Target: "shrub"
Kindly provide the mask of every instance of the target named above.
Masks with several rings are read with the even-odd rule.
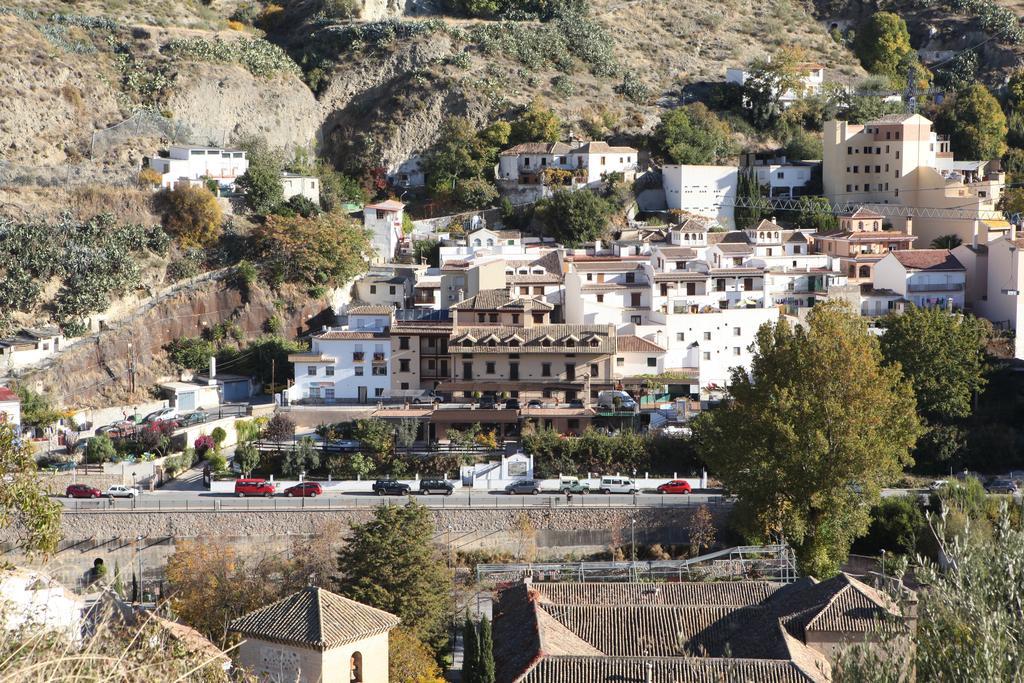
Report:
[[[140,170],[137,180],[139,188],[151,188],[160,186],[162,180],[162,176],[159,172],[152,168],[147,167]]]
[[[281,183],[280,168],[268,159],[262,160],[258,158],[251,161],[247,171],[236,180],[236,187],[246,194],[246,202],[250,209],[257,213],[266,214],[282,203],[283,195],[283,189]]]
[[[252,285],[256,280],[258,276],[258,272],[255,266],[247,260],[241,260],[235,267],[234,272],[235,284],[243,288],[246,288]]]
[[[229,20],[227,25],[229,29],[237,31],[244,31],[246,27],[242,22],[234,20]]]
[[[163,199],[167,205],[163,220],[164,229],[185,245],[204,246],[212,243],[220,236],[222,216],[220,207],[212,193],[205,187],[193,187],[186,184],[182,184],[172,190],[165,190]]]
[[[198,457],[203,458],[212,450],[215,448],[216,444],[213,438],[209,435],[203,434],[196,438],[194,443],[194,447]]]
[[[278,413],[273,416],[267,423],[263,431],[264,438],[269,441],[287,441],[294,437],[296,426],[294,421],[286,415]]]
[[[492,183],[480,178],[472,178],[458,182],[455,189],[454,196],[455,201],[462,207],[468,209],[479,209],[491,206],[498,198],[498,192]]]
[[[211,435],[210,435],[214,442],[216,450],[219,452],[220,449],[227,437],[227,433],[223,428],[218,426],[212,430]]]
[[[372,249],[368,232],[347,216],[336,214],[322,214],[312,218],[271,216],[253,230],[254,251],[263,262],[265,278],[272,283],[288,282],[313,286],[339,286],[365,270],[366,259]]]
[[[112,460],[116,454],[116,450],[110,438],[104,434],[92,437],[88,441],[85,448],[85,458],[87,463],[103,463]]]
[[[650,99],[651,95],[650,89],[635,72],[627,72],[624,76],[622,81],[616,88],[616,92],[622,95],[632,102],[639,104],[645,103]]]
[[[282,73],[301,77],[301,70],[281,48],[265,40],[258,38],[246,38],[228,41],[217,39],[188,38],[171,40],[166,47],[166,52],[173,57],[179,59],[240,64],[255,75],[267,77]],[[265,25],[272,14],[271,8],[276,8],[279,13],[281,8],[275,5],[269,5],[261,15],[261,23]]]

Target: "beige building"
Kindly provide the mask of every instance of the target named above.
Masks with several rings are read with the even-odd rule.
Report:
[[[511,298],[507,290],[486,290],[452,307],[455,322],[448,343],[452,366],[452,378],[442,385],[442,390],[471,397],[476,392],[522,398],[551,398],[560,400],[587,399],[600,389],[612,387],[612,361],[616,348],[616,334],[614,325],[551,324],[550,317],[554,305],[534,298]]]
[[[927,211],[917,213],[913,219],[913,231],[924,245],[943,235],[956,234],[966,243],[984,244],[1007,233],[1009,228],[995,210],[1004,185],[1004,176],[1000,171],[988,169],[988,160],[957,162],[949,150],[949,141],[940,138],[932,129],[932,122],[918,114],[898,114],[881,117],[862,125],[836,120],[826,122],[823,135],[823,175],[825,196],[837,204],[885,204],[957,212],[953,215],[938,213],[930,217]],[[910,232],[910,222],[906,217],[892,216],[895,229]]]
[[[994,240],[985,247],[969,250],[963,245],[952,251],[958,260],[962,261],[967,269],[967,302],[977,313],[991,321],[998,329],[1015,330],[1014,357],[1024,359],[1024,342],[1018,328],[1024,316],[1024,239],[1014,237]]]
[[[862,207],[850,214],[839,217],[839,230],[835,232],[819,234],[814,237],[814,245],[817,252],[829,256],[834,271],[845,274],[852,283],[871,281],[875,265],[891,251],[909,249],[916,238],[910,234],[886,228],[884,216]]]
[[[238,662],[262,683],[387,683],[389,679],[388,633],[399,624],[399,617],[348,599],[317,587],[308,587],[292,595],[232,621],[228,630],[245,637],[238,650]]]
[[[412,399],[437,389],[441,383],[450,379],[450,359],[448,342],[452,329],[452,323],[449,317],[436,314],[430,317],[395,321],[390,330],[391,340],[392,386],[391,397],[399,399]]]
[[[439,296],[440,309],[445,310],[451,308],[451,306],[484,290],[504,289],[506,285],[505,259],[499,256],[471,261],[461,260],[453,260],[445,262],[441,269]]]

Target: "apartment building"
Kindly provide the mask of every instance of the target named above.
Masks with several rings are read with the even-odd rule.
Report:
[[[944,249],[893,250],[876,264],[872,279],[875,288],[891,291],[918,307],[941,307],[953,309],[963,309],[965,302],[966,269],[949,250]]]
[[[616,333],[613,325],[552,324],[549,318],[554,305],[532,298],[511,298],[506,290],[488,290],[453,306],[453,328],[448,340],[448,349],[451,353],[452,377],[440,387],[456,396],[471,396],[476,393],[508,394],[513,397],[554,399],[567,401],[585,397],[601,389],[612,387],[612,359],[615,353]]]
[[[898,114],[881,117],[861,125],[835,120],[826,122],[823,135],[823,177],[825,194],[831,201],[842,204],[890,204],[939,210],[935,215],[918,214],[913,219],[912,230],[925,245],[941,235],[956,234],[966,243],[985,244],[1007,233],[1009,228],[995,210],[1004,185],[1004,175],[994,167],[990,169],[988,160],[957,162],[950,151],[948,140],[940,138],[932,129],[932,122],[919,114]],[[892,216],[895,229],[911,232],[910,220],[905,217]],[[955,213],[942,214],[944,209]]]
[[[385,201],[366,205],[363,210],[363,218],[364,226],[371,234],[372,244],[375,254],[372,260],[373,264],[389,263],[394,259],[399,245],[404,240],[403,221],[405,205],[401,202],[390,199]]]
[[[645,267],[649,265],[650,256],[574,255],[566,259],[568,270],[565,276],[565,320],[570,323],[585,324],[610,324],[619,325],[627,323],[642,324],[651,307],[651,286]]]
[[[1024,319],[1024,240],[1013,235],[990,242],[987,251],[979,260],[985,284],[985,293],[977,297],[974,303],[978,312],[991,321],[997,328],[1015,331],[1014,348],[1014,357],[1024,359],[1024,341],[1018,327]]]
[[[336,329],[327,327],[321,334],[313,336],[309,352],[288,355],[288,360],[294,364],[294,385],[286,391],[289,402],[333,403],[339,400],[353,400],[363,403],[389,396],[391,388],[391,353],[390,330],[394,313],[390,306],[360,306],[349,309],[347,325]]]
[[[833,271],[845,274],[851,283],[871,281],[875,265],[890,251],[910,249],[916,237],[907,233],[886,227],[886,219],[881,215],[862,207],[852,213],[839,217],[839,231],[815,235],[814,244],[816,251],[829,257]]]
[[[662,183],[668,210],[686,211],[700,217],[715,220],[727,228],[734,227],[734,207],[737,194],[738,170],[735,166],[687,165],[667,164],[662,167]]]
[[[621,173],[626,180],[633,180],[636,176],[639,152],[635,148],[623,146],[612,146],[602,140],[569,144],[560,142],[552,143],[536,142],[524,143],[500,152],[497,169],[497,180],[517,185],[532,185],[549,184],[544,172],[550,169],[571,172],[572,185],[592,187],[601,184],[609,173]]]
[[[418,311],[396,311],[396,318],[390,329],[391,355],[391,397],[413,399],[425,393],[438,390],[441,384],[451,379],[451,362],[448,341],[454,326],[448,311]]]
[[[438,294],[440,308],[445,311],[462,300],[472,297],[482,291],[506,288],[505,273],[505,259],[500,256],[486,256],[470,260],[451,260],[443,263],[440,269],[440,283]]]

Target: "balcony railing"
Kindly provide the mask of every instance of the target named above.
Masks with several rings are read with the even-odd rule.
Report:
[[[382,352],[374,352],[373,357],[373,362],[376,363],[385,361],[385,354]]]
[[[964,283],[936,283],[932,284],[912,284],[908,285],[908,292],[956,292],[964,290]]]
[[[364,352],[353,352],[353,361],[356,362],[361,362],[364,360],[364,356],[365,356]]]

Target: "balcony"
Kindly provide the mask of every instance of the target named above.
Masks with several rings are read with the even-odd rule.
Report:
[[[364,361],[365,356],[364,352],[353,352],[352,357],[353,362],[360,362]]]
[[[912,293],[931,292],[956,292],[963,291],[964,287],[964,283],[935,283],[931,284],[912,284],[908,285],[908,292]]]
[[[381,363],[386,361],[385,354],[382,352],[374,352],[372,362],[375,363]]]

